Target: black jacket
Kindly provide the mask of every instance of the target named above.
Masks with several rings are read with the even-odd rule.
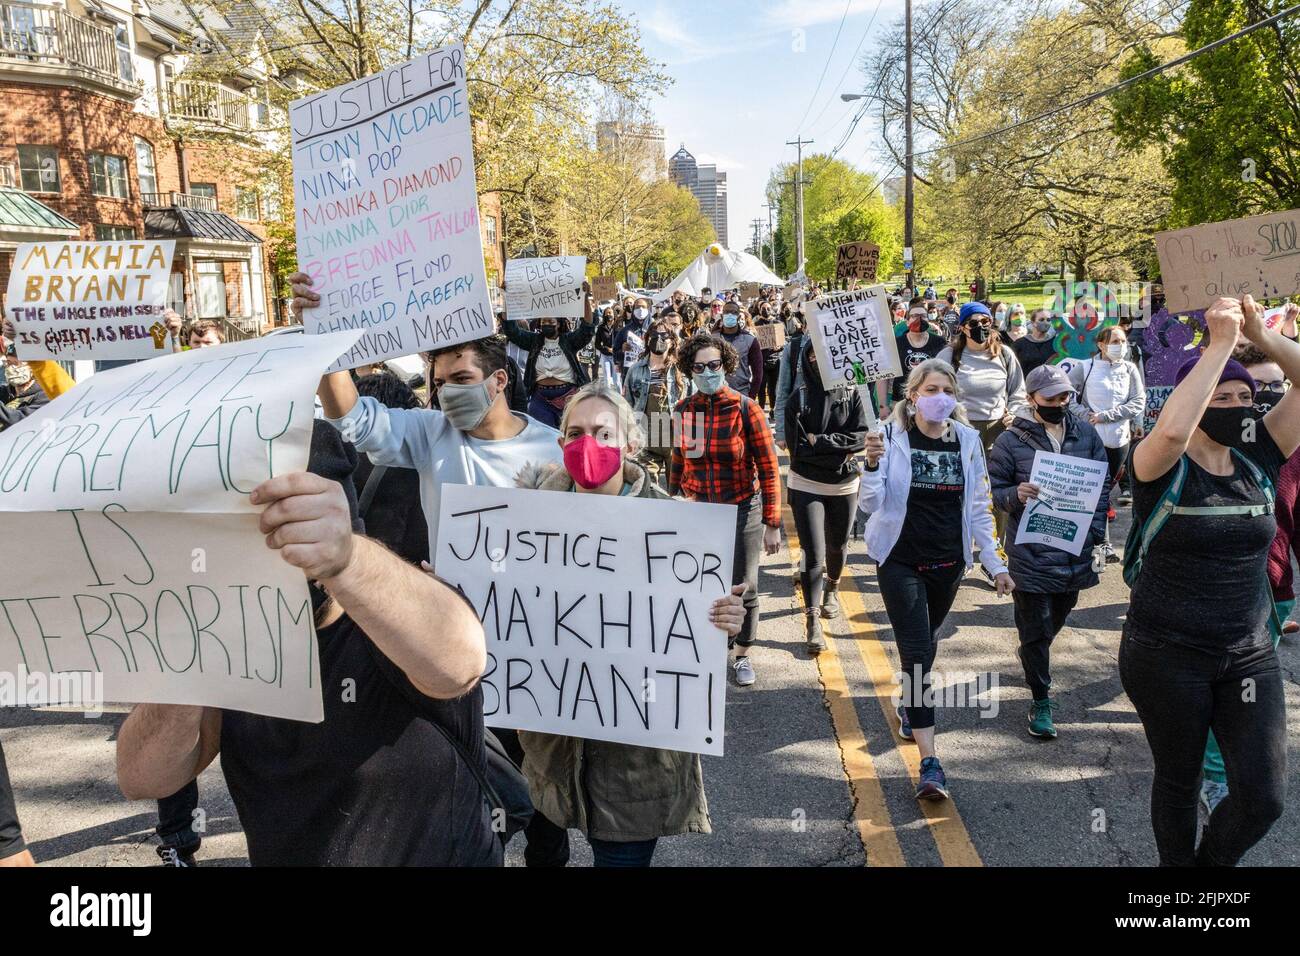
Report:
[[[529,353],[524,376],[524,387],[530,397],[536,388],[536,362],[546,338],[542,334],[522,328],[518,323],[507,318],[502,324],[506,338]],[[573,373],[573,383],[580,388],[591,380],[586,369],[577,357],[577,352],[588,344],[596,331],[596,325],[580,322],[576,330],[561,333],[558,338],[560,348],[568,360]]]
[[[33,378],[28,391],[20,394],[12,387],[6,384],[0,384],[0,431],[15,424],[30,415],[49,402],[49,398],[38,382]]]
[[[855,455],[864,449],[869,428],[867,415],[857,388],[837,388],[827,393],[817,372],[810,362],[811,340],[807,338],[798,352],[801,374],[784,407],[784,435],[791,454],[790,471],[808,480],[826,484],[841,484],[858,473]],[[810,442],[809,435],[817,436]]]
[[[1089,588],[1098,584],[1099,577],[1092,567],[1092,548],[1104,541],[1108,506],[1108,490],[1103,490],[1093,517],[1088,537],[1078,557],[1058,548],[1035,544],[1015,545],[1016,530],[1024,507],[1017,496],[1017,487],[1030,478],[1035,451],[1055,452],[1044,427],[1025,413],[1017,416],[1007,430],[995,440],[988,458],[988,468],[994,505],[1009,514],[1008,541],[1009,570],[1018,590],[1034,593],[1059,593]],[[1107,458],[1104,443],[1092,425],[1072,415],[1066,415],[1065,434],[1060,453],[1106,464]]]

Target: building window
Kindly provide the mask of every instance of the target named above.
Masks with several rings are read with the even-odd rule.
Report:
[[[127,162],[125,157],[97,152],[89,152],[88,157],[93,195],[125,199],[129,198],[129,188],[127,178]]]
[[[135,137],[135,152],[139,187],[142,195],[158,194],[154,149],[146,139]]]
[[[198,318],[224,318],[227,314],[226,290],[223,266],[221,261],[195,261],[196,285],[196,309]]]
[[[262,128],[270,126],[269,98],[267,88],[262,86],[254,86],[248,93],[251,101],[250,112],[250,117],[255,127]]]
[[[488,216],[485,221],[486,223],[486,234],[488,245],[495,246],[497,242],[497,219],[493,216]]]
[[[194,196],[216,199],[217,193],[215,184],[211,183],[192,183],[190,185],[190,194]]]
[[[135,72],[131,52],[129,28],[123,24],[116,24],[114,30],[118,61],[119,75],[122,80],[129,82],[135,82]]]
[[[281,187],[279,182],[274,182],[264,185],[262,193],[262,209],[267,221],[278,221],[281,217]]]
[[[61,189],[57,148],[49,146],[19,145],[18,152],[22,189],[28,192],[45,193],[60,193]]]
[[[134,240],[136,236],[134,227],[109,224],[96,224],[94,228],[95,237],[96,241],[119,241]]]
[[[259,220],[257,193],[253,188],[236,187],[236,218],[247,220]]]

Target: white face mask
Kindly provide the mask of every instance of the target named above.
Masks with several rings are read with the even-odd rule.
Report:
[[[1127,343],[1111,343],[1106,346],[1106,351],[1108,358],[1112,361],[1120,361],[1126,357],[1127,347]]]
[[[639,320],[645,320],[649,315],[649,309],[642,307],[635,309],[633,313],[634,317]]]

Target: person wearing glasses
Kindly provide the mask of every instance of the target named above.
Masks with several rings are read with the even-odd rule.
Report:
[[[937,357],[946,347],[945,339],[930,330],[928,309],[924,299],[913,299],[907,311],[907,331],[897,337],[897,346],[903,373],[893,380],[890,394],[891,404],[904,400],[906,382],[911,370],[928,360]]]
[[[679,348],[679,367],[689,370],[696,393],[678,403],[674,411],[682,426],[674,440],[670,468],[669,493],[693,500],[737,505],[732,585],[744,583],[745,621],[739,633],[728,644],[737,651],[732,666],[738,686],[751,686],[757,679],[748,653],[755,640],[759,619],[757,583],[760,553],[775,554],[780,548],[781,495],[778,458],[768,421],[757,402],[728,385],[727,378],[739,364],[735,349],[720,335],[699,332]]]

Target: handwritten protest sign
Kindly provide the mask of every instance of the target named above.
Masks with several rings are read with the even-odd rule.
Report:
[[[170,349],[162,316],[166,309],[174,240],[143,240],[133,241],[20,243],[16,248],[7,291],[7,314],[15,328],[17,357],[24,360],[143,359],[164,354]]]
[[[742,303],[747,303],[759,296],[762,288],[761,283],[755,282],[740,282],[738,288],[738,294]]]
[[[545,257],[540,258],[508,260],[505,270],[506,286],[505,298],[507,317],[512,320],[528,320],[541,317],[582,318],[584,314],[584,294],[581,287],[584,280],[586,257]]]
[[[0,434],[0,525],[9,541],[31,543],[13,573],[0,575],[0,671],[44,675],[52,688],[58,675],[86,671],[102,679],[104,701],[198,704],[310,721],[322,720],[322,700],[311,606],[304,575],[267,548],[248,494],[263,479],[306,467],[314,409],[312,395],[322,370],[353,345],[360,331],[327,336],[281,336],[179,353],[99,373]]]
[[[853,291],[827,294],[814,299],[806,314],[821,377],[826,388],[847,384],[861,385],[881,378],[899,376],[902,371],[884,286],[879,285]]]
[[[840,245],[837,250],[836,273],[836,280],[853,279],[868,282],[875,282],[877,278],[877,271],[880,253],[879,245],[869,242],[854,242]]]
[[[1036,451],[1029,480],[1040,488],[1039,498],[1028,501],[1017,530],[1016,544],[1043,544],[1079,556],[1087,538],[1108,470],[1107,463],[1079,458]]]
[[[466,594],[484,623],[489,661],[483,680],[486,724],[718,756],[723,752],[727,641],[707,617],[712,602],[730,590],[735,507],[585,494],[579,508],[568,493],[453,485],[443,488],[435,571]]]
[[[618,293],[618,282],[615,276],[596,276],[591,283],[592,297],[598,302],[610,301],[616,298]]]
[[[1158,233],[1155,239],[1167,309],[1171,314],[1207,308],[1218,296],[1239,298],[1248,293],[1257,299],[1274,299],[1300,292],[1300,211],[1294,210]]]
[[[762,349],[769,350],[782,348],[785,343],[785,330],[783,325],[779,323],[756,325],[753,328],[754,335],[758,340]]]
[[[453,45],[356,81],[293,102],[290,106],[298,263],[322,298],[319,307],[303,312],[307,332],[363,329],[365,334],[333,367],[349,368],[488,336],[495,326],[481,242],[469,104],[462,46]]]
[[[1154,426],[1166,401],[1173,390],[1174,386],[1170,385],[1162,385],[1160,386],[1147,386],[1146,391],[1146,402],[1143,416],[1142,427],[1144,432],[1149,433]]]

